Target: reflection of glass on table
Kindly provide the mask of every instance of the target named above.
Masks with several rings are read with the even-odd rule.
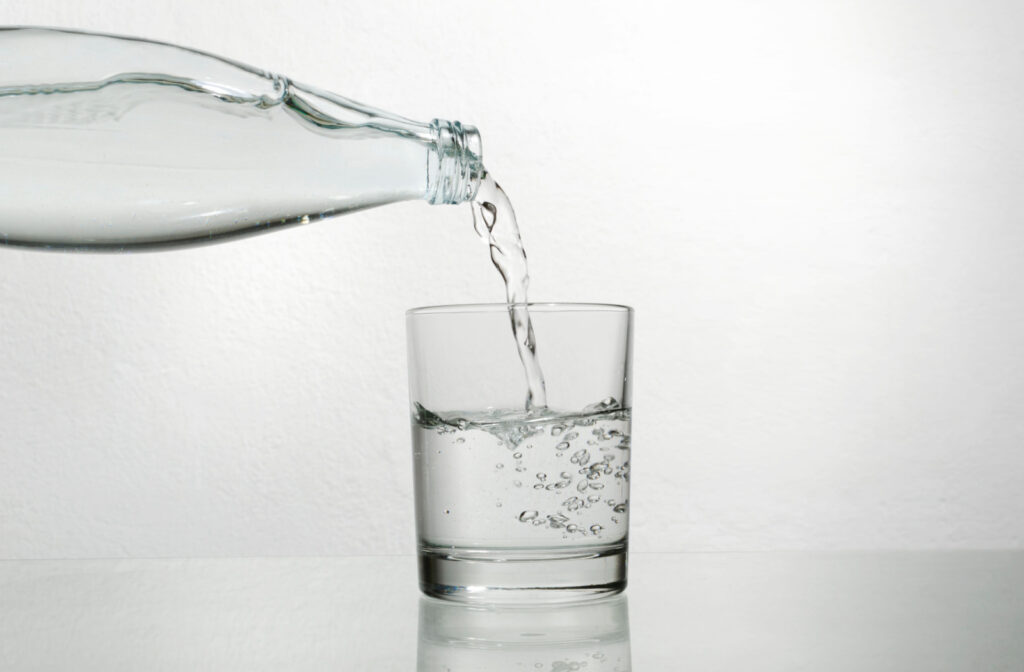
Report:
[[[628,607],[624,595],[589,602],[552,606],[520,606],[488,607],[457,604],[425,597],[420,600],[417,672],[626,672],[631,669]]]

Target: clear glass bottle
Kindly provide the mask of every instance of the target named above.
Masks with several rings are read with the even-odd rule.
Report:
[[[41,28],[0,28],[0,244],[70,250],[124,250],[214,242],[404,200],[454,204],[473,199],[484,171],[476,128],[438,119],[420,124],[280,76],[207,53],[143,39]]]

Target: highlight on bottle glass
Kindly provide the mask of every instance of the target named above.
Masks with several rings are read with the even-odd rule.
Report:
[[[427,595],[468,602],[528,603],[573,601],[615,594],[625,588],[630,496],[632,308],[617,305],[550,303],[516,307],[508,304],[451,305],[413,309],[407,312],[408,350],[416,512],[421,588]],[[537,345],[536,362],[543,366],[544,406],[532,403],[538,383],[524,379],[523,350],[508,338],[510,318],[516,320],[515,309],[528,309]]]

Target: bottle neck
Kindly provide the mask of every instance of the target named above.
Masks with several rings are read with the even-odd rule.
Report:
[[[425,199],[432,204],[457,204],[471,200],[475,197],[485,171],[482,162],[482,143],[479,133],[475,127],[439,119],[431,121],[430,127],[434,136],[428,159],[428,182]]]
[[[475,197],[485,171],[482,162],[482,146],[479,133],[475,127],[436,118],[428,124],[410,120],[357,102],[327,91],[284,79],[284,96],[290,108],[316,127],[327,131],[356,128],[371,129],[411,139],[426,144],[428,149],[427,186],[423,198],[432,204],[456,204],[468,201]]]

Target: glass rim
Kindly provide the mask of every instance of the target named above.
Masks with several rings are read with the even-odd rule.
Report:
[[[488,313],[506,311],[511,307],[524,307],[533,312],[605,312],[634,313],[634,308],[623,304],[598,303],[594,302],[542,302],[512,303],[495,303],[442,304],[410,308],[405,312],[408,317],[421,315],[471,313]]]

